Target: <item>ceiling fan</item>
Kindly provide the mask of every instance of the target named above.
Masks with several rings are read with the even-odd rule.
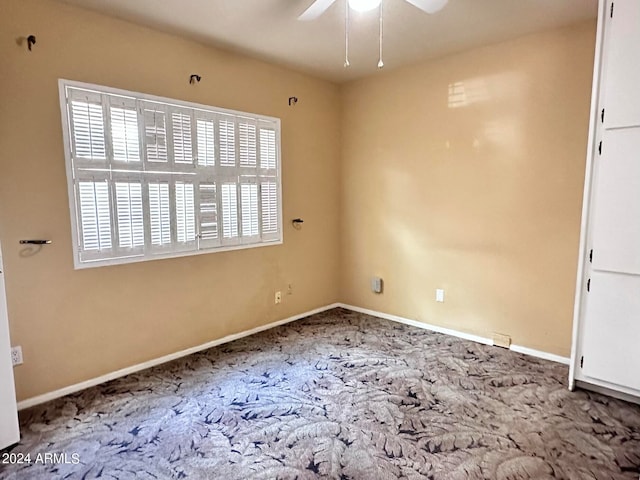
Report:
[[[298,18],[299,20],[308,21],[316,19],[324,13],[336,0],[315,0],[308,9],[303,12]],[[428,14],[434,14],[445,6],[448,0],[404,0]],[[348,0],[348,6],[357,11],[366,11],[371,10],[380,6],[382,0]]]
[[[378,69],[384,68],[384,63],[382,58],[383,50],[383,0],[345,0],[345,57],[344,68],[350,67],[349,54],[349,10],[352,9],[360,12],[364,12],[379,8],[379,54]],[[297,19],[307,21],[316,19],[320,16],[334,4],[337,0],[315,0]],[[404,0],[428,14],[432,14],[442,9],[448,2],[448,0]]]

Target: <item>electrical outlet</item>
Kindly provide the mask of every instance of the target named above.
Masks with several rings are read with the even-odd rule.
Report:
[[[11,355],[12,365],[15,366],[23,364],[23,356],[21,346],[11,347]]]
[[[293,287],[292,283],[289,283],[287,287],[287,295],[292,295],[293,293]]]
[[[277,291],[275,294],[275,304],[280,304],[282,301],[282,295],[281,291]]]
[[[436,289],[436,301],[439,302],[444,302],[444,289]]]

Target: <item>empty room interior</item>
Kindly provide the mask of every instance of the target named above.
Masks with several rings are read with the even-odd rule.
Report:
[[[629,0],[136,0],[0,0],[0,479],[440,479],[638,479],[640,472],[640,79],[640,2]]]

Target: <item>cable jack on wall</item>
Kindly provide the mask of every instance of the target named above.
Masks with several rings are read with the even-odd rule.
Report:
[[[196,74],[191,74],[190,77],[189,83],[192,84],[192,85],[200,82],[202,78],[200,75]]]
[[[289,96],[288,102],[289,106],[293,106],[297,104],[298,100],[298,98],[294,96],[290,97]]]

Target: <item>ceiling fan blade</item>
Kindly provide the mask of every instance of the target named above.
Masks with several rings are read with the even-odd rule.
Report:
[[[440,10],[447,4],[448,0],[405,0],[421,10],[429,14],[437,13]]]
[[[298,17],[298,20],[308,21],[313,20],[317,18],[325,12],[336,0],[315,0],[313,4]]]

